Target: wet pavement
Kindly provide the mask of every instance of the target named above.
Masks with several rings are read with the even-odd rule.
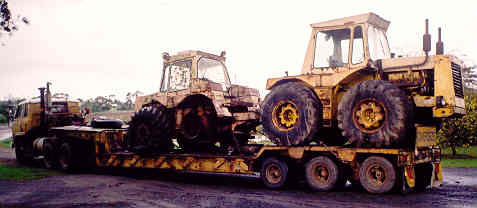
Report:
[[[248,177],[240,177],[164,172],[151,170],[129,169],[99,169],[77,173],[67,173],[63,175],[49,177],[37,180],[19,181],[0,181],[0,207],[99,207],[267,207],[401,207],[417,207],[421,208],[448,207],[477,207],[477,169],[457,168],[444,168],[444,183],[442,187],[417,193],[402,194],[398,193],[379,195],[368,194],[363,190],[348,186],[342,190],[331,192],[311,192],[304,183],[299,183],[282,190],[270,190],[264,187],[259,179]],[[15,166],[14,155],[12,149],[0,148],[0,163],[8,163]]]

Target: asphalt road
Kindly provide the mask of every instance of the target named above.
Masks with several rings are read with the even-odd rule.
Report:
[[[69,173],[64,175],[50,177],[38,180],[20,181],[0,181],[0,208],[7,207],[53,207],[57,208],[68,207],[268,207],[414,207],[424,208],[437,207],[477,207],[477,174],[477,169],[455,169],[444,169],[445,182],[443,187],[418,193],[373,195],[349,186],[343,190],[334,192],[312,192],[303,184],[298,184],[280,191],[266,189],[258,178],[248,177],[240,177],[161,172],[151,170],[111,169],[102,169],[73,174]],[[14,154],[10,149],[0,148],[0,163],[7,163],[15,165]]]

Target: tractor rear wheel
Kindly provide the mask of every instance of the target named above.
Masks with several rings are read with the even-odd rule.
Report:
[[[379,80],[369,80],[360,83],[354,86],[345,93],[338,106],[338,126],[342,131],[342,135],[347,138],[349,142],[359,147],[363,146],[372,147],[406,147],[412,139],[412,129],[414,125],[413,118],[413,106],[403,91],[393,84]]]
[[[264,132],[268,138],[270,138],[276,145],[302,145],[312,140],[321,124],[322,114],[321,104],[319,100],[312,91],[301,83],[293,82],[283,84],[272,89],[270,93],[265,98],[262,107],[261,119]]]
[[[144,107],[134,114],[131,119],[127,139],[129,148],[133,151],[158,150],[161,151],[168,150],[173,146],[172,139],[173,130],[175,129],[173,115],[169,112],[165,106],[159,104],[157,105]]]

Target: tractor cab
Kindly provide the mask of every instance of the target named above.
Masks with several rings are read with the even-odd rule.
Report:
[[[312,73],[328,73],[332,71],[340,72],[352,68],[365,68],[370,60],[374,60],[390,58],[391,56],[386,34],[387,29],[390,22],[385,20],[373,13],[368,13],[360,15],[333,20],[311,24],[312,32],[302,70],[302,74]]]

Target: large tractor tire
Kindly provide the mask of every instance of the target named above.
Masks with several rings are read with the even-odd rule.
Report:
[[[127,141],[129,149],[136,152],[145,151],[162,151],[167,150],[173,147],[172,138],[173,132],[175,128],[175,123],[173,114],[169,112],[165,106],[158,104],[160,105],[149,106],[142,108],[132,116],[128,132]]]
[[[338,126],[342,131],[342,135],[347,138],[349,142],[359,147],[404,147],[409,146],[411,140],[413,127],[413,106],[403,91],[393,84],[379,80],[369,80],[360,83],[354,86],[345,93],[338,106]]]
[[[293,82],[289,82],[276,87],[265,97],[262,107],[261,119],[264,132],[275,144],[288,146],[295,145],[303,145],[312,140],[321,124],[322,112],[321,103],[313,92],[301,83]]]

